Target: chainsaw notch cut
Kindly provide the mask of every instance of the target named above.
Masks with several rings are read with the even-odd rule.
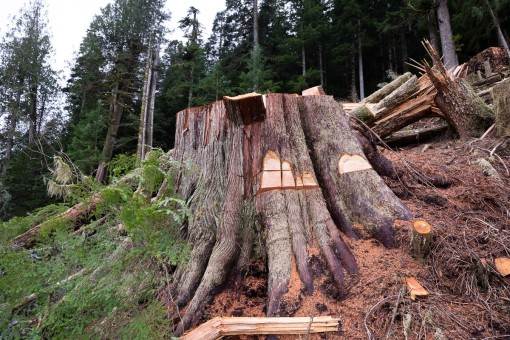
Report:
[[[319,188],[316,180],[310,171],[303,171],[304,174],[295,176],[292,170],[292,165],[287,161],[281,161],[278,155],[273,151],[269,150],[266,154],[263,160],[261,183],[258,193],[265,192],[271,190],[291,190],[314,189]]]
[[[372,167],[368,161],[360,155],[354,154],[344,153],[339,159],[338,164],[339,174],[341,175],[347,173],[360,171],[365,170],[372,169]]]

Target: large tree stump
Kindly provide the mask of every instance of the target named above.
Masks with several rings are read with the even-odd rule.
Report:
[[[174,160],[181,162],[182,167],[175,184],[178,191],[189,203],[192,217],[182,228],[183,235],[191,244],[190,260],[175,271],[171,288],[178,306],[188,306],[176,331],[178,335],[199,319],[204,304],[231,274],[243,272],[249,259],[257,223],[261,224],[265,237],[268,271],[267,316],[279,316],[282,301],[295,302],[296,296],[286,296],[293,270],[297,271],[304,294],[313,294],[315,274],[311,266],[311,256],[318,256],[334,281],[340,297],[345,297],[344,274],[356,275],[359,271],[356,261],[342,237],[358,238],[369,233],[387,247],[395,246],[393,225],[396,219],[411,219],[411,213],[384,183],[367,159],[359,142],[340,106],[329,96],[304,96],[273,94],[262,97],[256,94],[230,98],[202,107],[188,109],[178,113]]]

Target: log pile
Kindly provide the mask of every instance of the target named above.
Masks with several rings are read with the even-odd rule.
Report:
[[[425,118],[441,117],[460,138],[479,137],[496,120],[496,136],[509,136],[510,120],[508,87],[509,82],[504,80],[510,75],[510,59],[497,48],[491,48],[479,54],[469,62],[459,66],[451,72],[445,69],[436,51],[425,41],[424,46],[434,63],[433,67],[426,62],[418,66],[423,73],[419,78],[407,72],[359,103],[342,103],[344,110],[350,115],[362,121],[381,137],[394,144],[419,141],[438,133],[444,132],[444,122],[423,130],[408,130],[403,133],[396,133],[405,128]]]

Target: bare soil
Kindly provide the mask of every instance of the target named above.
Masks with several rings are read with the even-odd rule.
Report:
[[[361,274],[357,277],[347,276],[348,295],[341,300],[332,280],[326,273],[321,259],[312,255],[313,268],[316,274],[314,295],[305,296],[295,271],[289,291],[283,301],[283,310],[287,316],[309,316],[330,315],[342,319],[340,332],[314,335],[309,338],[326,339],[355,339],[368,338],[429,339],[510,338],[510,277],[505,278],[498,274],[493,264],[495,258],[510,255],[510,140],[492,139],[461,141],[444,137],[429,144],[412,146],[395,151],[387,150],[382,151],[404,173],[399,180],[385,179],[388,184],[414,213],[415,219],[423,219],[431,224],[435,235],[433,248],[425,263],[419,263],[410,256],[409,243],[412,222],[396,222],[395,227],[399,246],[395,249],[387,249],[373,239],[347,240],[358,261]],[[254,260],[242,284],[237,287],[232,280],[206,309],[204,321],[215,316],[265,316],[267,270],[262,260]],[[415,277],[431,294],[427,300],[412,301],[403,286],[403,279],[409,276]],[[495,169],[499,178],[492,176],[477,163],[482,158],[487,160]]]

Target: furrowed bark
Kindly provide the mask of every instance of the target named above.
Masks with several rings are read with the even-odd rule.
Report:
[[[476,137],[481,135],[490,125],[494,114],[488,106],[473,91],[466,81],[458,78],[456,80],[446,69],[437,53],[427,40],[423,44],[425,48],[434,61],[435,67],[431,68],[429,65],[425,65],[426,72],[432,83],[437,91],[435,102],[444,115],[449,124],[455,129],[460,138]]]
[[[315,97],[304,97],[301,102],[301,114],[306,135],[319,173],[323,184],[325,178],[335,183],[324,190],[335,190],[329,196],[335,200],[330,205],[338,204],[342,205],[350,223],[362,224],[368,232],[386,246],[391,247],[395,245],[393,229],[393,224],[396,219],[411,219],[411,213],[399,200],[371,167],[366,159],[361,147],[349,126],[347,119],[335,101],[329,97],[323,97],[319,100]],[[346,171],[342,173],[342,167],[337,164],[345,157],[348,163],[359,162],[366,166],[362,170]]]
[[[314,273],[311,266],[312,256],[318,256],[329,269],[327,274],[334,280],[341,299],[345,295],[344,272],[353,275],[360,273],[356,260],[341,236],[340,230],[352,238],[359,238],[352,228],[353,224],[364,224],[386,245],[393,245],[392,225],[395,218],[409,217],[409,212],[391,193],[373,169],[357,171],[355,177],[361,180],[349,179],[352,174],[339,174],[338,164],[341,150],[362,154],[361,147],[337,104],[329,97],[318,95],[307,97],[293,95],[271,94],[264,97],[256,93],[230,98],[204,107],[188,109],[178,114],[176,140],[173,159],[191,165],[182,167],[175,184],[178,191],[188,202],[192,217],[182,228],[183,234],[191,245],[191,254],[188,263],[179,267],[173,276],[172,288],[176,295],[175,300],[179,306],[188,305],[175,334],[181,334],[200,317],[200,310],[204,304],[227,279],[234,269],[234,282],[239,285],[248,262],[257,222],[265,235],[268,273],[268,294],[266,312],[268,316],[277,316],[287,312],[281,306],[299,303],[296,296],[287,294],[295,269],[304,294],[314,294]],[[318,158],[329,161],[331,153],[320,153],[319,144],[313,144],[317,131],[326,127],[315,121],[307,122],[320,125],[312,129],[303,129],[306,118],[321,112],[321,101],[328,110],[327,121],[342,121],[328,127],[334,136],[324,143],[333,145],[335,170],[319,172],[324,162],[314,166]],[[355,158],[348,167],[357,169],[369,163]],[[342,193],[342,189],[355,189],[351,194]],[[309,100],[317,105],[304,105]]]
[[[494,87],[492,90],[492,95],[494,99],[495,121],[495,132],[497,136],[502,137],[510,137],[510,95],[509,97],[510,89],[510,79],[507,79]]]

